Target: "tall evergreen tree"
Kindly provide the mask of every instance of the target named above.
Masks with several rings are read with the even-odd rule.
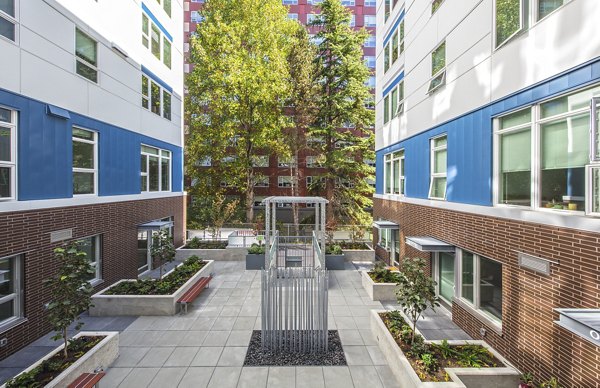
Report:
[[[366,181],[373,178],[374,169],[365,163],[365,160],[374,160],[374,135],[372,129],[374,121],[374,112],[366,107],[372,97],[367,83],[370,73],[363,60],[362,46],[369,34],[363,29],[356,31],[350,26],[351,12],[341,4],[341,0],[324,0],[320,5],[321,15],[313,24],[320,29],[315,38],[319,43],[316,61],[319,92],[316,100],[318,109],[314,125],[310,128],[311,144],[323,158],[325,171],[324,195],[330,202],[327,214],[327,225],[330,229],[340,222],[365,225],[371,216],[363,209],[372,206],[371,196],[374,190]]]
[[[201,12],[203,19],[190,43],[190,62],[194,68],[187,78],[186,116],[189,126],[189,133],[186,141],[187,173],[194,184],[191,188],[192,195],[213,196],[220,191],[222,182],[235,191],[245,195],[244,202],[247,223],[253,221],[254,185],[257,179],[254,163],[257,155],[278,150],[283,129],[288,121],[283,111],[283,106],[289,92],[287,57],[290,37],[299,25],[287,18],[287,10],[279,0],[207,0]],[[198,161],[211,160],[211,169],[198,169]]]

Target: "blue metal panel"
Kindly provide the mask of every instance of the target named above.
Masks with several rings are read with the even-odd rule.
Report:
[[[404,71],[402,71],[395,79],[384,88],[383,93],[384,98],[398,83],[404,79]]]
[[[438,126],[377,151],[377,162],[376,193],[382,194],[384,190],[383,183],[383,158],[384,154],[405,148],[405,170],[406,196],[416,198],[428,198],[430,175],[430,139],[444,132],[448,134],[447,201],[488,206],[492,206],[493,152],[493,117],[508,111],[518,109],[585,85],[600,81],[600,58],[587,63],[501,99]],[[574,175],[571,179],[581,179]]]
[[[144,3],[142,3],[142,9],[159,28],[167,38],[169,41],[173,42],[173,38],[172,37],[166,29],[158,20],[154,15]]]
[[[404,18],[405,14],[405,10],[403,9],[400,13],[397,19],[394,23],[392,27],[386,35],[384,39],[383,45],[385,48],[385,46],[388,42],[393,34],[397,29],[401,22]]]

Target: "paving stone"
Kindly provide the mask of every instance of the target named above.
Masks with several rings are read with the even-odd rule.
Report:
[[[249,345],[252,332],[251,330],[235,330],[231,331],[225,346],[247,346]]]
[[[243,366],[243,365],[247,350],[247,347],[235,347],[231,346],[229,347],[225,347],[222,352],[218,362],[216,366]]]
[[[323,367],[296,367],[296,388],[324,388],[325,386],[323,371]]]
[[[240,367],[216,367],[214,371],[211,379],[208,386],[210,388],[236,388],[242,368]]]
[[[372,346],[367,346],[365,347],[371,358],[373,365],[387,365],[387,361],[384,354],[383,353],[380,349],[378,345],[374,345]]]
[[[134,368],[125,378],[118,387],[129,388],[147,388],[158,372],[160,368]]]
[[[203,346],[224,346],[226,343],[230,333],[230,331],[209,331],[209,332],[205,339],[203,343]]]
[[[193,366],[216,366],[223,350],[223,347],[201,347],[196,354],[190,365]]]
[[[256,317],[254,317],[238,316],[236,320],[233,327],[233,330],[253,330],[256,321]]]
[[[196,318],[190,329],[191,330],[197,330],[206,331],[211,330],[217,318],[218,317],[210,317],[203,316]]]
[[[265,388],[267,384],[267,380],[269,372],[269,367],[246,367],[242,369],[239,379],[237,388]]]
[[[203,388],[207,387],[210,380],[213,374],[215,367],[189,367],[186,371],[178,386],[180,388]]]
[[[392,371],[388,365],[382,365],[378,366],[374,366],[379,376],[384,388],[398,388],[398,382],[395,377]]]
[[[344,346],[344,351],[346,358],[347,363],[349,366],[358,365],[373,365],[372,360],[365,346]]]
[[[236,317],[239,315],[242,306],[224,306],[220,314],[220,316],[229,317]]]
[[[152,347],[140,361],[137,366],[140,367],[162,367],[166,361],[173,352],[175,348],[173,347]]]
[[[135,367],[139,362],[146,354],[150,349],[149,347],[119,347],[119,355],[114,362],[112,366],[119,367]]]
[[[107,369],[106,374],[102,379],[102,388],[111,388],[118,387],[119,385],[126,377],[132,370],[132,368],[123,368],[115,367],[111,366],[111,367]]]
[[[350,388],[354,386],[350,372],[348,367],[323,367],[323,371],[325,386],[328,388]]]
[[[349,316],[345,316],[347,317],[335,317],[335,323],[337,327],[338,330],[347,329],[358,329],[358,328],[353,317]]]
[[[343,330],[338,330],[338,333],[340,337],[343,346],[350,345],[364,345],[364,342],[358,330],[352,330],[347,329]]]
[[[166,367],[188,367],[196,355],[200,347],[178,347],[174,349],[174,350],[166,361],[164,365]]]
[[[187,369],[186,367],[170,367],[166,368],[161,368],[156,375],[149,386],[151,388],[158,388],[173,387],[177,386],[179,382],[185,374]]]
[[[180,331],[166,331],[155,341],[153,346],[178,346],[181,342],[185,341],[188,336],[188,332]]]
[[[228,331],[232,330],[236,320],[236,317],[231,317],[219,316],[215,321],[211,330]]]
[[[359,387],[360,388],[364,387],[373,388],[384,388],[379,378],[379,376],[374,366],[350,366],[349,369],[355,387]]]
[[[269,372],[267,384],[267,387],[272,388],[295,387],[295,367],[269,367]]]
[[[202,345],[209,332],[209,331],[192,330],[190,331],[186,331],[184,340],[178,346],[193,346],[197,347]]]
[[[190,330],[192,326],[195,322],[197,318],[183,318],[179,315],[174,321],[172,325],[170,326],[169,330],[174,330],[178,331],[183,330]]]

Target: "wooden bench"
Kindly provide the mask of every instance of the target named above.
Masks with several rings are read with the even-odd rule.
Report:
[[[98,383],[104,376],[106,372],[98,372],[96,373],[84,373],[79,376],[75,381],[68,385],[68,388],[91,388],[95,387]]]
[[[187,314],[187,308],[189,303],[193,302],[194,299],[201,293],[203,289],[208,287],[209,283],[212,279],[212,276],[203,277],[198,280],[189,290],[185,292],[182,297],[176,302],[182,306],[184,306],[185,314]]]

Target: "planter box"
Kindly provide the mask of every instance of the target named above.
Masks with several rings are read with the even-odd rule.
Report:
[[[375,262],[375,251],[371,248],[363,250],[350,250],[344,249],[343,252],[346,257],[346,261],[369,262]]]
[[[499,354],[483,341],[475,340],[466,341],[462,340],[449,340],[448,343],[453,345],[476,344],[486,347],[506,367],[482,368],[445,368],[452,382],[422,382],[412,367],[410,363],[390,333],[379,315],[382,311],[371,310],[371,330],[378,343],[379,347],[385,356],[389,364],[394,366],[391,370],[401,388],[431,388],[435,387],[446,388],[479,388],[483,387],[490,388],[518,387],[520,380],[520,373],[515,369]],[[439,343],[442,341],[425,341],[429,343]]]
[[[344,270],[345,268],[345,256],[346,255],[343,254],[339,255],[325,255],[325,261],[326,269],[331,270]]]
[[[248,250],[247,248],[236,248],[214,249],[185,249],[181,247],[176,250],[175,260],[179,261],[183,261],[188,258],[195,255],[201,258],[204,258],[216,261],[242,261],[244,260]]]
[[[66,387],[84,373],[92,373],[96,370],[101,369],[105,369],[114,362],[118,355],[119,349],[119,332],[80,332],[75,338],[83,336],[105,336],[105,338],[60,374],[48,384],[44,387]],[[41,364],[45,360],[50,358],[57,353],[62,351],[63,346],[62,344],[25,370],[21,374],[30,371]],[[6,388],[3,384],[0,388]]]
[[[265,254],[246,254],[246,270],[259,270],[264,269],[265,265]]]
[[[92,296],[92,303],[95,305],[89,309],[90,316],[165,316],[174,315],[177,311],[176,301],[202,277],[210,276],[214,261],[207,260],[208,263],[174,293],[170,295],[103,295],[107,290],[122,282],[130,282],[135,280],[128,279],[122,280]]]
[[[361,278],[363,287],[366,291],[370,298],[374,301],[396,301],[397,299],[396,293],[397,287],[397,283],[377,283],[373,281],[366,271],[361,271]]]

